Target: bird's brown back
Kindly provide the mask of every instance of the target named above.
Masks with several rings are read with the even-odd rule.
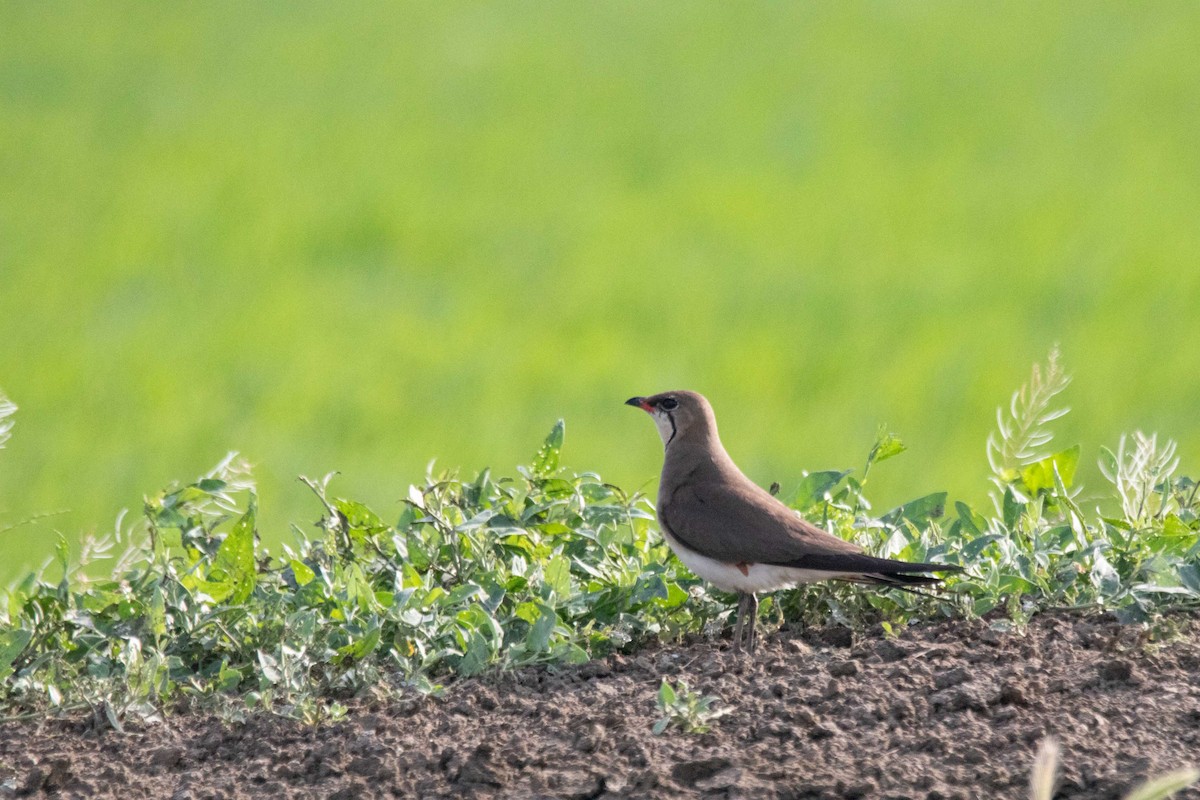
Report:
[[[697,440],[682,439],[667,448],[658,497],[659,520],[681,544],[710,558],[729,563],[790,563],[806,555],[862,552],[860,547],[830,534],[807,521],[745,476],[728,455],[715,435]]]

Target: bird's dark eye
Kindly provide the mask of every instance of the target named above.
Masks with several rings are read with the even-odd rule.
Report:
[[[665,398],[658,403],[660,408],[667,411],[675,410],[678,406],[678,401],[673,398]]]

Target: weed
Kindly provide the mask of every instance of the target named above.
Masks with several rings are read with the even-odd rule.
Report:
[[[1002,409],[997,409],[997,429],[987,439],[987,454],[993,473],[993,482],[1002,494],[1014,484],[1021,483],[1029,465],[1039,464],[1044,458],[1042,448],[1052,440],[1053,434],[1047,427],[1049,423],[1067,414],[1070,407],[1051,408],[1054,399],[1067,388],[1071,380],[1059,363],[1059,352],[1056,346],[1051,351],[1045,365],[1034,365],[1030,380],[1012,395],[1007,416]],[[1025,487],[1036,493],[1045,477],[1038,471],[1029,474],[1038,480],[1035,485]]]
[[[1040,744],[1031,773],[1030,786],[1030,800],[1052,800],[1053,796],[1060,753],[1060,748],[1054,737],[1047,737]],[[1200,780],[1200,770],[1193,768],[1185,768],[1151,778],[1141,784],[1125,796],[1125,800],[1164,800]]]
[[[674,686],[663,678],[657,697],[657,706],[663,716],[654,723],[652,730],[655,735],[663,734],[669,726],[674,726],[686,733],[707,733],[710,729],[709,722],[729,713],[733,710],[727,707],[714,709],[712,705],[720,699],[714,696],[703,696],[691,690],[686,682],[681,680]]]

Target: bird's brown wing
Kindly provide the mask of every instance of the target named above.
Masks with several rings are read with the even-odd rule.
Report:
[[[802,519],[792,510],[763,490],[748,482],[714,481],[681,485],[659,506],[660,521],[682,545],[712,559],[727,563],[752,563],[793,564],[807,557],[852,555],[862,553],[857,545],[839,538]]]

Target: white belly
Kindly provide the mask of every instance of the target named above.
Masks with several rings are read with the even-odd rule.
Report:
[[[725,591],[755,593],[838,577],[837,573],[820,570],[803,569],[769,564],[747,564],[744,573],[741,567],[712,559],[683,547],[669,534],[663,531],[664,538],[681,562],[700,578]]]

